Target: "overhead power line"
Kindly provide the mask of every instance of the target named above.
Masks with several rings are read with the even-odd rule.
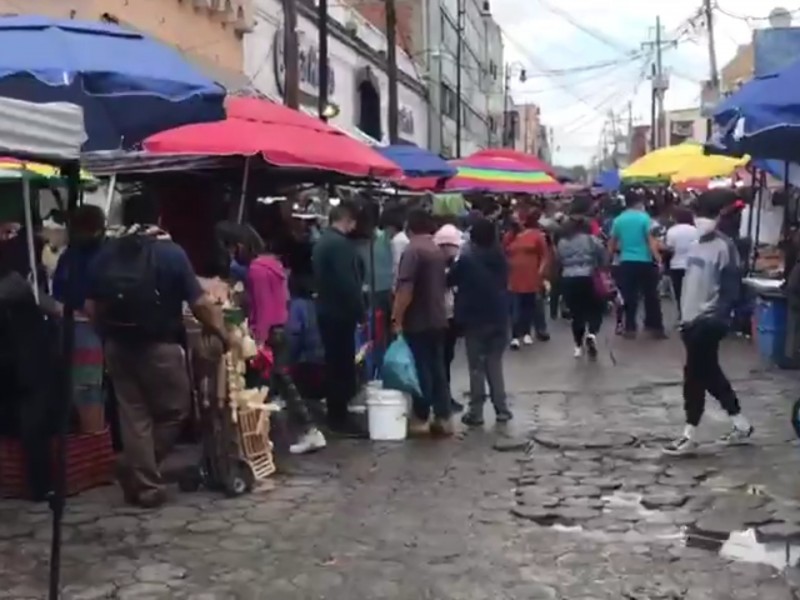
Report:
[[[724,15],[732,18],[744,21],[768,21],[771,15],[763,16],[743,15],[732,13],[721,7],[717,1],[714,5],[714,9]],[[786,11],[791,16],[800,14],[800,7]]]

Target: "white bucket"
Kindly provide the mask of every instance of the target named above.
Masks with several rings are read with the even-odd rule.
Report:
[[[399,391],[373,388],[368,390],[367,404],[368,410],[368,427],[371,440],[380,441],[399,441],[407,438],[407,423],[409,399],[407,395]]]

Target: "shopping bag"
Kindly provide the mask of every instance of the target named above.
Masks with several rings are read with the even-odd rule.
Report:
[[[616,294],[616,287],[613,279],[609,271],[604,268],[596,268],[592,275],[594,291],[596,296],[601,300],[605,301],[613,299]]]
[[[404,392],[416,396],[422,395],[413,354],[403,336],[400,336],[390,344],[384,356],[382,372],[383,387]]]

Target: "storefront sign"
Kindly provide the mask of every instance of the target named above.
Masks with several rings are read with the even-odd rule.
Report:
[[[407,107],[400,107],[398,114],[398,123],[399,131],[404,134],[413,136],[415,132],[415,127],[413,111]]]
[[[302,92],[315,97],[319,96],[320,65],[319,52],[315,44],[309,44],[304,47],[300,47],[298,51],[299,83]],[[277,87],[281,96],[285,96],[285,83],[286,71],[284,51],[284,36],[283,29],[281,28],[276,31],[273,43],[274,68]],[[335,90],[335,74],[329,63],[328,68],[328,96],[333,97]]]

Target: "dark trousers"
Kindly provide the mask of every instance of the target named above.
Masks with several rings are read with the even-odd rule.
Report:
[[[286,404],[288,416],[293,425],[305,432],[311,425],[312,421],[305,401],[299,392],[293,380],[291,373],[291,359],[289,343],[283,326],[276,326],[271,329],[267,343],[273,354],[273,363],[269,379],[270,395],[276,394],[280,396]]]
[[[586,333],[597,334],[601,327],[605,304],[595,293],[593,280],[590,276],[584,277],[568,277],[561,280],[562,293],[566,304],[571,314],[571,325],[573,336],[576,346],[582,346]]]
[[[436,418],[443,419],[449,418],[451,414],[451,402],[444,365],[445,341],[445,330],[429,330],[420,332],[404,332],[403,334],[413,354],[417,370],[422,396],[413,398],[413,408],[415,416],[422,421],[428,420],[432,409]]]
[[[640,296],[644,299],[645,318],[644,322],[645,328],[655,332],[664,330],[658,287],[659,281],[659,270],[655,264],[642,262],[623,262],[617,268],[619,289],[622,294],[625,306],[625,331],[630,332],[635,332],[637,328],[637,317],[638,307]]]
[[[160,490],[164,484],[158,467],[172,449],[190,412],[191,404],[191,386],[184,350],[179,344],[161,343],[131,346],[109,340],[105,347],[106,363],[117,397],[123,446],[123,465],[127,481],[122,483],[130,491],[140,494]]]
[[[503,369],[503,356],[508,342],[506,326],[484,326],[469,328],[465,331],[466,346],[470,383],[470,411],[473,415],[482,416],[483,406],[486,396],[486,387],[488,383],[490,397],[495,409],[499,413],[508,411]]]
[[[355,336],[355,331],[357,323],[353,320],[334,318],[324,315],[318,315],[318,322],[321,338],[325,353],[325,377],[326,381],[328,420],[332,425],[340,425],[348,420],[348,405],[356,393]]]
[[[686,352],[683,388],[685,410],[687,423],[696,427],[700,422],[705,408],[705,395],[707,391],[717,399],[722,407],[729,415],[734,416],[741,412],[738,399],[719,363],[719,345],[725,334],[725,329],[720,325],[702,321],[693,324],[681,333]]]
[[[549,310],[551,319],[556,320],[559,316],[559,312],[561,300],[561,286],[560,284],[561,280],[560,276],[555,276],[551,282],[551,286],[549,294]]]
[[[537,334],[547,334],[547,325],[545,317],[544,302],[542,294],[534,293],[511,293],[512,321],[512,337],[518,339],[530,334],[533,328]]]
[[[448,320],[448,327],[445,333],[444,360],[446,379],[448,386],[449,397],[452,399],[452,391],[450,387],[451,381],[451,368],[455,353],[455,349],[459,335],[459,329],[453,318]]]
[[[681,305],[682,285],[685,273],[685,269],[670,269],[669,273],[674,293],[679,319],[681,314]]]

